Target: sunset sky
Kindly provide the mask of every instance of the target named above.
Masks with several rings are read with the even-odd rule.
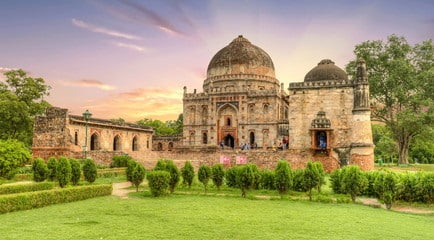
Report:
[[[52,88],[48,101],[53,105],[69,109],[72,114],[80,114],[88,108],[98,118],[122,118],[131,121],[147,118],[164,120],[175,119],[182,110],[182,87],[187,86],[190,93],[195,88],[201,91],[208,64],[214,54],[241,34],[270,55],[275,65],[277,78],[287,86],[289,82],[303,81],[304,75],[322,59],[329,58],[342,68],[352,59],[354,46],[362,41],[383,39],[392,34],[405,36],[412,45],[434,37],[434,1],[401,0],[377,1],[337,1],[325,0],[321,1],[209,0],[151,0],[76,0],[72,1],[40,0],[0,0],[0,72],[21,68],[28,72],[32,77],[43,77]]]

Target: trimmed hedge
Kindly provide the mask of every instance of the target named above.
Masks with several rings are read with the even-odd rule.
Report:
[[[123,167],[127,167],[129,161],[133,159],[129,156],[125,155],[117,155],[119,156],[114,156],[112,157],[112,161],[110,165],[110,168],[116,168]]]
[[[0,213],[4,213],[16,211],[25,210],[47,206],[53,204],[64,203],[82,200],[105,195],[110,195],[112,191],[112,184],[106,184],[104,185],[99,185],[83,186],[68,188],[55,189],[42,191],[22,193],[0,196]]]
[[[45,190],[53,189],[54,188],[56,184],[53,182],[40,182],[40,183],[20,184],[12,184],[4,185],[0,186],[0,195],[7,194],[13,194],[18,193],[29,192]]]
[[[155,197],[157,197],[165,194],[167,191],[169,187],[170,175],[168,172],[159,170],[155,171],[156,170],[149,172],[147,175],[148,185],[151,191],[151,194]]]

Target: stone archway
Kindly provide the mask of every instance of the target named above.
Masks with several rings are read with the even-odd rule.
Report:
[[[223,140],[226,147],[227,146],[233,148],[234,148],[235,144],[235,140],[233,136],[231,134],[227,134],[224,138]]]
[[[99,137],[97,133],[93,133],[91,136],[90,143],[90,148],[91,152],[93,150],[99,150]]]
[[[223,141],[226,146],[232,147],[237,146],[238,142],[238,112],[237,107],[229,103],[226,103],[220,107],[217,111],[217,126],[218,136],[217,143]],[[230,144],[227,142],[230,141]]]

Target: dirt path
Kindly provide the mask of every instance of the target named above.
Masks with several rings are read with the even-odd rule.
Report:
[[[391,210],[401,212],[413,213],[426,214],[430,214],[434,213],[434,211],[427,209],[422,209],[414,207],[408,206],[404,206],[394,205],[396,206],[392,206]],[[357,200],[361,202],[365,205],[366,205],[378,208],[382,208],[386,209],[385,204],[380,203],[378,200],[379,199],[371,198],[357,198]]]
[[[127,199],[128,197],[128,193],[132,192],[135,190],[133,189],[124,189],[133,185],[129,182],[123,182],[121,183],[113,183],[113,188],[112,195],[117,196],[123,199]]]

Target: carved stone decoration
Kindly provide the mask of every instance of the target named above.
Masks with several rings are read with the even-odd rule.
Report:
[[[359,59],[357,63],[357,73],[356,77],[357,81],[355,86],[354,87],[354,110],[369,110],[370,106],[369,97],[369,88],[366,70],[366,65],[364,60],[363,59]]]
[[[312,119],[311,128],[315,129],[320,128],[330,128],[331,126],[331,121],[325,117],[326,113],[324,111],[320,111],[317,113],[317,117],[313,120]]]

